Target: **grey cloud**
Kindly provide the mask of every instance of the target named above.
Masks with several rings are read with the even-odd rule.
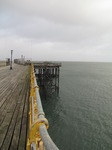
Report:
[[[28,0],[30,1],[24,0],[1,0],[0,3],[0,58],[5,58],[6,51],[8,53],[9,49],[15,49],[15,57],[18,57],[22,53],[28,57],[32,56],[34,60],[35,59],[44,59],[49,60],[53,59],[58,60],[68,60],[101,61],[111,61],[112,49],[111,51],[112,43],[111,45],[112,37],[112,2],[109,0],[84,0],[86,1],[81,0],[75,1],[77,0],[53,0],[55,1],[47,0]],[[40,55],[41,57],[37,56]]]

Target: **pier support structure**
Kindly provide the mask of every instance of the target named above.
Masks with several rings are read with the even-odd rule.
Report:
[[[55,92],[55,93],[59,94],[59,76],[61,64],[57,63],[41,63],[37,64],[34,64],[35,72],[37,79],[38,84],[41,89],[41,86],[44,90],[46,94],[46,92],[50,94],[51,94]]]

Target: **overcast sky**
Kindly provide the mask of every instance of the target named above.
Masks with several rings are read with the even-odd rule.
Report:
[[[19,58],[22,54],[27,58],[31,58],[34,60],[51,60],[74,61],[112,61],[112,0],[0,0],[0,59],[4,59],[10,56],[10,50],[13,49],[14,53],[13,58]]]

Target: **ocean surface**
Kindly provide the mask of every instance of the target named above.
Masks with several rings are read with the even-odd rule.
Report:
[[[51,137],[60,150],[112,150],[112,63],[92,63],[86,62],[88,63],[78,62],[63,62],[60,72],[60,82],[59,97],[54,94],[46,99],[42,98],[42,102],[45,114],[49,122],[49,127],[48,131]]]

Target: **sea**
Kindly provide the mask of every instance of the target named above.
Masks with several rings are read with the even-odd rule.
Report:
[[[80,62],[62,62],[62,66],[60,70],[59,95],[53,94],[45,99],[44,97],[41,98],[44,111],[49,122],[49,127],[48,131],[52,139],[57,146],[61,150],[112,150],[112,63]]]

